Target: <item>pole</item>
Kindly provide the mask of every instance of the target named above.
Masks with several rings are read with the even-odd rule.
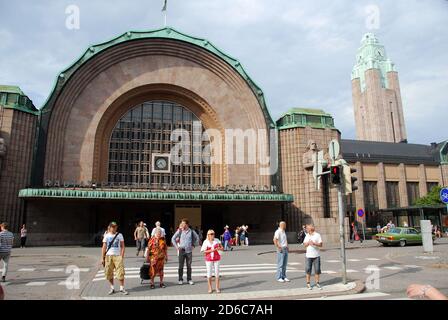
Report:
[[[338,198],[339,220],[339,225],[340,247],[341,245],[340,254],[342,270],[342,279],[343,285],[347,283],[346,261],[345,244],[345,228],[344,224],[345,212],[345,203],[343,197],[343,185],[341,184],[338,188]]]
[[[164,14],[164,26],[166,29],[167,25],[167,13],[165,9]]]

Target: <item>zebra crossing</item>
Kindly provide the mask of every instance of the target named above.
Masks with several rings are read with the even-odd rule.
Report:
[[[258,264],[234,264],[220,265],[220,276],[244,275],[265,274],[275,274],[277,270],[276,264],[268,263],[260,263]],[[140,267],[125,267],[125,279],[140,279]],[[206,277],[206,269],[205,265],[192,265],[192,277]],[[164,269],[164,278],[178,278],[178,266],[166,266]],[[302,264],[298,262],[288,263],[288,273],[303,273],[302,267],[301,269],[296,268]],[[94,282],[99,281],[104,281],[104,270],[99,270],[92,281]]]
[[[274,274],[278,271],[275,263],[249,263],[247,264],[221,264],[220,271],[221,276],[249,275],[264,274]],[[350,263],[350,268],[347,269],[347,273],[366,273],[374,271],[388,271],[390,272],[423,268],[421,266],[415,265],[384,265],[382,266],[372,265],[362,268],[356,268],[357,264],[367,261],[373,263],[381,260],[380,258],[350,258],[346,260]],[[46,269],[37,269],[33,267],[22,267],[16,270],[17,273],[24,274],[48,273],[66,275],[67,267],[61,266],[57,266]],[[338,275],[341,271],[338,264],[342,261],[338,259],[323,259],[322,264],[322,273],[328,275]],[[46,280],[40,282],[37,276],[34,280],[22,284],[28,287],[40,287],[50,285],[66,286],[66,280],[61,281],[60,277],[57,281]],[[125,279],[140,279],[140,267],[136,266],[125,267]],[[204,264],[199,265],[193,265],[192,277],[206,277],[206,268]],[[290,262],[288,265],[288,273],[303,273],[303,264],[300,262]],[[178,266],[165,266],[165,278],[178,278]],[[93,282],[104,281],[104,270],[99,269],[92,280]],[[78,268],[79,272],[86,273],[91,270],[88,268]],[[2,285],[9,285],[8,281]]]
[[[35,272],[43,273],[47,272],[55,274],[60,273],[65,276],[66,275],[67,267],[55,267],[47,269],[43,269],[37,270],[36,268],[28,267],[23,267],[15,270],[17,273],[23,274],[27,274],[35,276]],[[66,286],[67,284],[66,280],[62,281],[59,279],[55,281],[30,281],[22,284],[27,287],[41,287],[49,285],[54,284],[61,286]],[[78,268],[77,270],[81,273],[86,273],[90,271],[90,268]],[[12,282],[9,281],[0,283],[4,286],[7,286]],[[71,268],[69,273],[74,272]],[[8,270],[10,272],[14,272],[14,270]],[[4,270],[0,269],[0,273]]]

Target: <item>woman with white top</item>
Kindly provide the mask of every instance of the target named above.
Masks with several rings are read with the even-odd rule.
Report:
[[[208,293],[213,293],[212,286],[212,271],[214,270],[215,279],[216,285],[216,293],[220,293],[219,266],[220,261],[221,257],[220,252],[223,252],[223,247],[220,241],[215,238],[215,232],[212,230],[208,230],[207,235],[207,239],[203,243],[201,248],[201,252],[203,252],[205,256],[206,268],[207,272],[208,288]]]

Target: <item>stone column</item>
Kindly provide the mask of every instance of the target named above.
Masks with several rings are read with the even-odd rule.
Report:
[[[356,175],[357,179],[358,179],[355,184],[356,185],[358,186],[358,190],[354,192],[356,204],[357,208],[362,208],[365,210],[364,189],[364,184],[363,186],[364,178],[363,173],[362,166],[361,162],[357,161],[355,165],[355,169],[357,170]]]
[[[385,174],[384,164],[381,162],[377,164],[378,176],[377,186],[378,190],[378,195],[379,209],[386,209],[387,207],[386,187]]]
[[[425,165],[424,164],[420,164],[419,167],[419,191],[420,197],[426,196],[428,192],[427,187],[427,180],[426,176]]]
[[[405,166],[402,162],[398,167],[399,173],[399,186],[400,202],[400,206],[403,207],[407,207],[409,204],[407,191],[406,178],[406,173]]]

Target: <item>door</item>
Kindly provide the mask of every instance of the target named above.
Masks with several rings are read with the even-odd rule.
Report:
[[[186,218],[189,220],[190,227],[194,228],[198,227],[199,229],[203,226],[201,226],[202,222],[201,217],[201,205],[176,205],[175,208],[175,220],[174,218],[175,227],[177,228],[179,224],[181,219]]]

